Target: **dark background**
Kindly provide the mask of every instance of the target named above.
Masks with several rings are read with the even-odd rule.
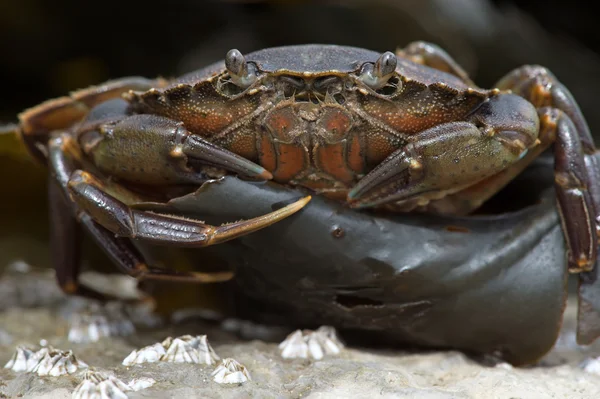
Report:
[[[571,90],[580,103],[593,131],[600,131],[600,113],[595,109],[600,85],[600,43],[596,14],[591,8],[594,2],[563,1],[559,2],[502,0],[362,0],[336,1],[214,1],[172,0],[164,3],[115,0],[84,2],[77,0],[2,0],[0,4],[0,75],[2,79],[2,95],[0,99],[0,121],[11,122],[19,111],[49,98],[63,95],[71,90],[126,75],[158,76],[176,76],[223,57],[227,50],[235,47],[246,53],[263,47],[312,42],[355,45],[381,51],[392,50],[414,40],[428,40],[441,45],[469,71],[480,86],[488,87],[513,68],[526,63],[542,64],[550,68]]]

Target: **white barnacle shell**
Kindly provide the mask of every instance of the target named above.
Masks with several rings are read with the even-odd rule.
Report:
[[[304,339],[303,334],[301,330],[297,330],[287,336],[286,339],[279,344],[279,348],[281,352],[281,356],[286,359],[299,358],[308,358],[308,346]]]
[[[131,320],[126,316],[120,303],[111,304],[109,303],[103,306],[94,304],[90,304],[87,309],[73,315],[70,320],[70,329],[68,335],[69,341],[78,343],[95,342],[104,337],[129,335],[135,332],[135,328]]]
[[[108,321],[104,315],[98,315],[76,314],[71,317],[70,324],[70,328],[68,334],[68,340],[75,343],[96,342],[101,338],[110,336],[110,332],[111,330]]]
[[[57,376],[74,373],[80,368],[88,368],[87,364],[77,359],[71,350],[67,351],[63,351],[51,348],[42,348],[40,352],[45,351],[44,356],[40,359],[38,364],[28,371],[36,373],[41,376]]]
[[[30,370],[37,364],[44,354],[27,347],[23,346],[17,346],[16,350],[10,360],[6,363],[5,368],[10,369],[17,372],[25,371],[26,372]]]
[[[35,373],[41,376],[57,376],[74,373],[80,368],[88,367],[86,363],[78,360],[74,355],[72,351],[63,351],[49,347],[43,347],[37,351],[25,347],[19,346],[13,356],[4,367],[16,371],[21,371]]]
[[[194,337],[189,335],[185,335],[178,338],[173,339],[167,349],[167,352],[161,360],[168,362],[182,362],[202,364],[212,365],[220,359],[208,342],[206,335],[201,335]]]
[[[134,364],[151,363],[158,362],[166,353],[165,347],[160,343],[155,343],[155,344],[133,351],[123,360],[122,364],[126,366],[130,366]]]
[[[72,395],[72,399],[128,399],[126,392],[134,389],[115,377],[98,371],[92,371],[90,370],[85,373],[83,381],[76,387]]]
[[[218,383],[223,384],[240,384],[245,382],[251,380],[250,374],[246,367],[235,360],[231,358],[224,358],[221,362],[216,369],[212,372],[213,380]]]
[[[338,339],[336,331],[333,327],[327,326],[323,326],[315,331],[309,330],[297,330],[287,336],[285,340],[280,343],[279,347],[282,357],[287,359],[300,358],[311,358],[316,360],[320,360],[326,355],[335,355],[339,354],[344,346],[342,342]]]
[[[132,352],[124,359],[123,364],[127,366],[141,363],[162,361],[166,362],[203,364],[212,365],[218,361],[219,357],[215,352],[208,342],[206,335],[193,336],[189,335],[185,335],[174,339],[170,337],[166,338],[162,343],[157,343]]]

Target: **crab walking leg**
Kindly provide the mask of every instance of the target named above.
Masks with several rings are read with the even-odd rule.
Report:
[[[597,256],[597,242],[596,209],[589,187],[600,183],[596,181],[591,181],[587,173],[584,155],[583,143],[579,138],[575,125],[567,115],[558,109],[548,108],[545,112],[545,116],[549,119],[549,123],[556,125],[557,133],[555,152],[555,184],[557,195],[558,207],[567,243],[567,254],[570,273],[575,273],[591,270],[594,266]]]
[[[79,225],[71,212],[69,205],[66,201],[60,188],[54,179],[51,177],[48,185],[49,192],[50,235],[50,244],[52,261],[55,266],[56,278],[59,286],[65,293],[93,299],[102,300],[107,299],[104,295],[79,284],[78,279],[80,272],[80,260],[81,238]]]
[[[396,50],[396,56],[407,58],[416,63],[430,67],[456,76],[472,87],[477,87],[462,68],[448,53],[438,46],[434,44],[422,41],[417,41],[408,44],[405,48]]]
[[[51,238],[52,258],[55,265],[57,281],[62,290],[67,293],[93,299],[104,300],[110,299],[105,295],[79,284],[78,278],[80,273],[80,250],[81,238],[79,224],[83,225],[86,229],[119,269],[130,276],[140,279],[163,280],[199,283],[212,283],[228,281],[233,278],[234,274],[228,271],[224,272],[205,273],[197,272],[183,272],[167,269],[152,267],[146,264],[143,257],[129,239],[116,237],[113,233],[102,227],[83,212],[79,212],[76,219],[72,214],[72,210],[64,197],[61,189],[55,180],[51,179],[49,183],[50,198]]]
[[[501,89],[509,89],[528,100],[546,114],[550,124],[554,123],[558,125],[557,145],[555,151],[555,160],[556,188],[562,223],[569,249],[569,267],[571,272],[589,271],[593,268],[597,254],[596,242],[598,234],[600,211],[600,165],[596,156],[597,152],[588,126],[578,105],[571,94],[550,71],[540,66],[523,66],[512,71],[498,82],[497,87]]]
[[[90,124],[91,128],[78,132],[79,140],[87,155],[99,169],[112,176],[132,182],[153,185],[180,183],[201,183],[207,180],[206,175],[199,169],[203,166],[212,166],[245,176],[268,180],[272,178],[271,174],[261,166],[191,133],[179,122],[160,116],[142,114],[119,118],[111,122],[98,125]],[[107,107],[113,106],[107,103]]]
[[[141,254],[128,238],[117,237],[110,231],[103,227],[92,219],[89,215],[81,212],[79,220],[82,224],[100,246],[104,249],[106,253],[121,271],[140,280],[161,280],[176,281],[192,283],[215,283],[229,281],[234,277],[234,273],[229,271],[221,272],[204,273],[198,272],[184,272],[168,269],[152,267],[145,263]]]
[[[117,98],[122,94],[131,90],[145,90],[166,84],[160,80],[151,80],[140,77],[127,77],[76,91],[67,96],[49,100],[25,111],[19,115],[21,133],[24,141],[34,156],[40,161],[45,162],[47,155],[45,146],[49,138],[50,132],[65,129],[84,118],[92,107],[113,98]]]
[[[536,108],[551,107],[559,109],[569,116],[575,126],[579,137],[583,144],[583,147],[586,154],[591,154],[595,152],[595,146],[589,128],[577,103],[571,94],[548,69],[540,66],[524,66],[514,70],[497,82],[496,87],[502,90],[510,90],[531,102]]]
[[[184,247],[201,247],[221,243],[254,232],[284,219],[302,209],[310,200],[310,196],[305,197],[285,207],[267,214],[251,219],[219,226],[211,226],[195,220],[181,217],[162,215],[130,208],[120,201],[105,192],[100,181],[88,173],[79,170],[74,172],[68,184],[68,190],[75,203],[100,224],[118,236],[139,239],[160,244],[174,244]]]
[[[349,193],[348,197],[354,207],[371,207],[383,204],[414,199],[421,201],[420,206],[432,199],[437,199],[461,190],[498,173],[525,156],[528,150],[538,144],[537,138],[539,127],[539,121],[536,110],[530,103],[515,95],[497,95],[486,102],[469,118],[471,122],[454,122],[440,125],[419,133],[413,141],[393,153],[362,179],[356,185]]]

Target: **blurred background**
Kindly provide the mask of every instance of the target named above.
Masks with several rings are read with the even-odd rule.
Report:
[[[580,104],[593,132],[600,132],[600,112],[595,108],[600,91],[600,34],[597,27],[597,14],[591,10],[594,2],[521,0],[440,0],[234,1],[173,0],[160,4],[150,2],[111,0],[83,3],[77,0],[1,0],[0,5],[0,76],[2,80],[2,94],[0,98],[0,122],[14,122],[17,113],[42,101],[109,79],[132,75],[174,77],[222,58],[229,49],[236,48],[245,53],[265,47],[304,43],[331,43],[358,46],[380,51],[393,50],[415,40],[431,41],[445,48],[472,76],[481,87],[488,87],[512,69],[529,62],[549,67],[571,91]],[[48,260],[45,185],[46,173],[23,159],[24,153],[14,150],[15,143],[6,137],[0,141],[0,194],[2,198],[0,214],[0,267],[14,257],[25,256],[27,262],[42,264]]]

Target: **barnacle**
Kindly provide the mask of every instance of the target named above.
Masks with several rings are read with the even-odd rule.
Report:
[[[220,359],[208,342],[206,335],[193,336],[189,335],[185,335],[174,339],[170,337],[166,338],[162,343],[158,343],[133,351],[124,359],[122,364],[128,366],[141,363],[162,361],[166,362],[206,364],[210,365],[215,363]]]
[[[231,358],[224,358],[216,369],[212,372],[213,380],[218,383],[223,384],[240,384],[251,380],[250,374],[246,367],[235,360]]]
[[[280,343],[279,347],[282,357],[287,359],[300,358],[311,358],[316,360],[320,360],[326,355],[338,355],[344,346],[342,342],[338,339],[336,331],[333,327],[327,326],[323,326],[315,331],[309,330],[297,330],[287,336],[285,340]]]
[[[88,368],[87,364],[77,359],[74,355],[72,351],[64,351],[49,347],[43,347],[37,351],[27,347],[19,346],[13,356],[4,367],[16,371],[21,371],[35,373],[41,376],[58,376],[66,374],[72,374],[81,368]]]

